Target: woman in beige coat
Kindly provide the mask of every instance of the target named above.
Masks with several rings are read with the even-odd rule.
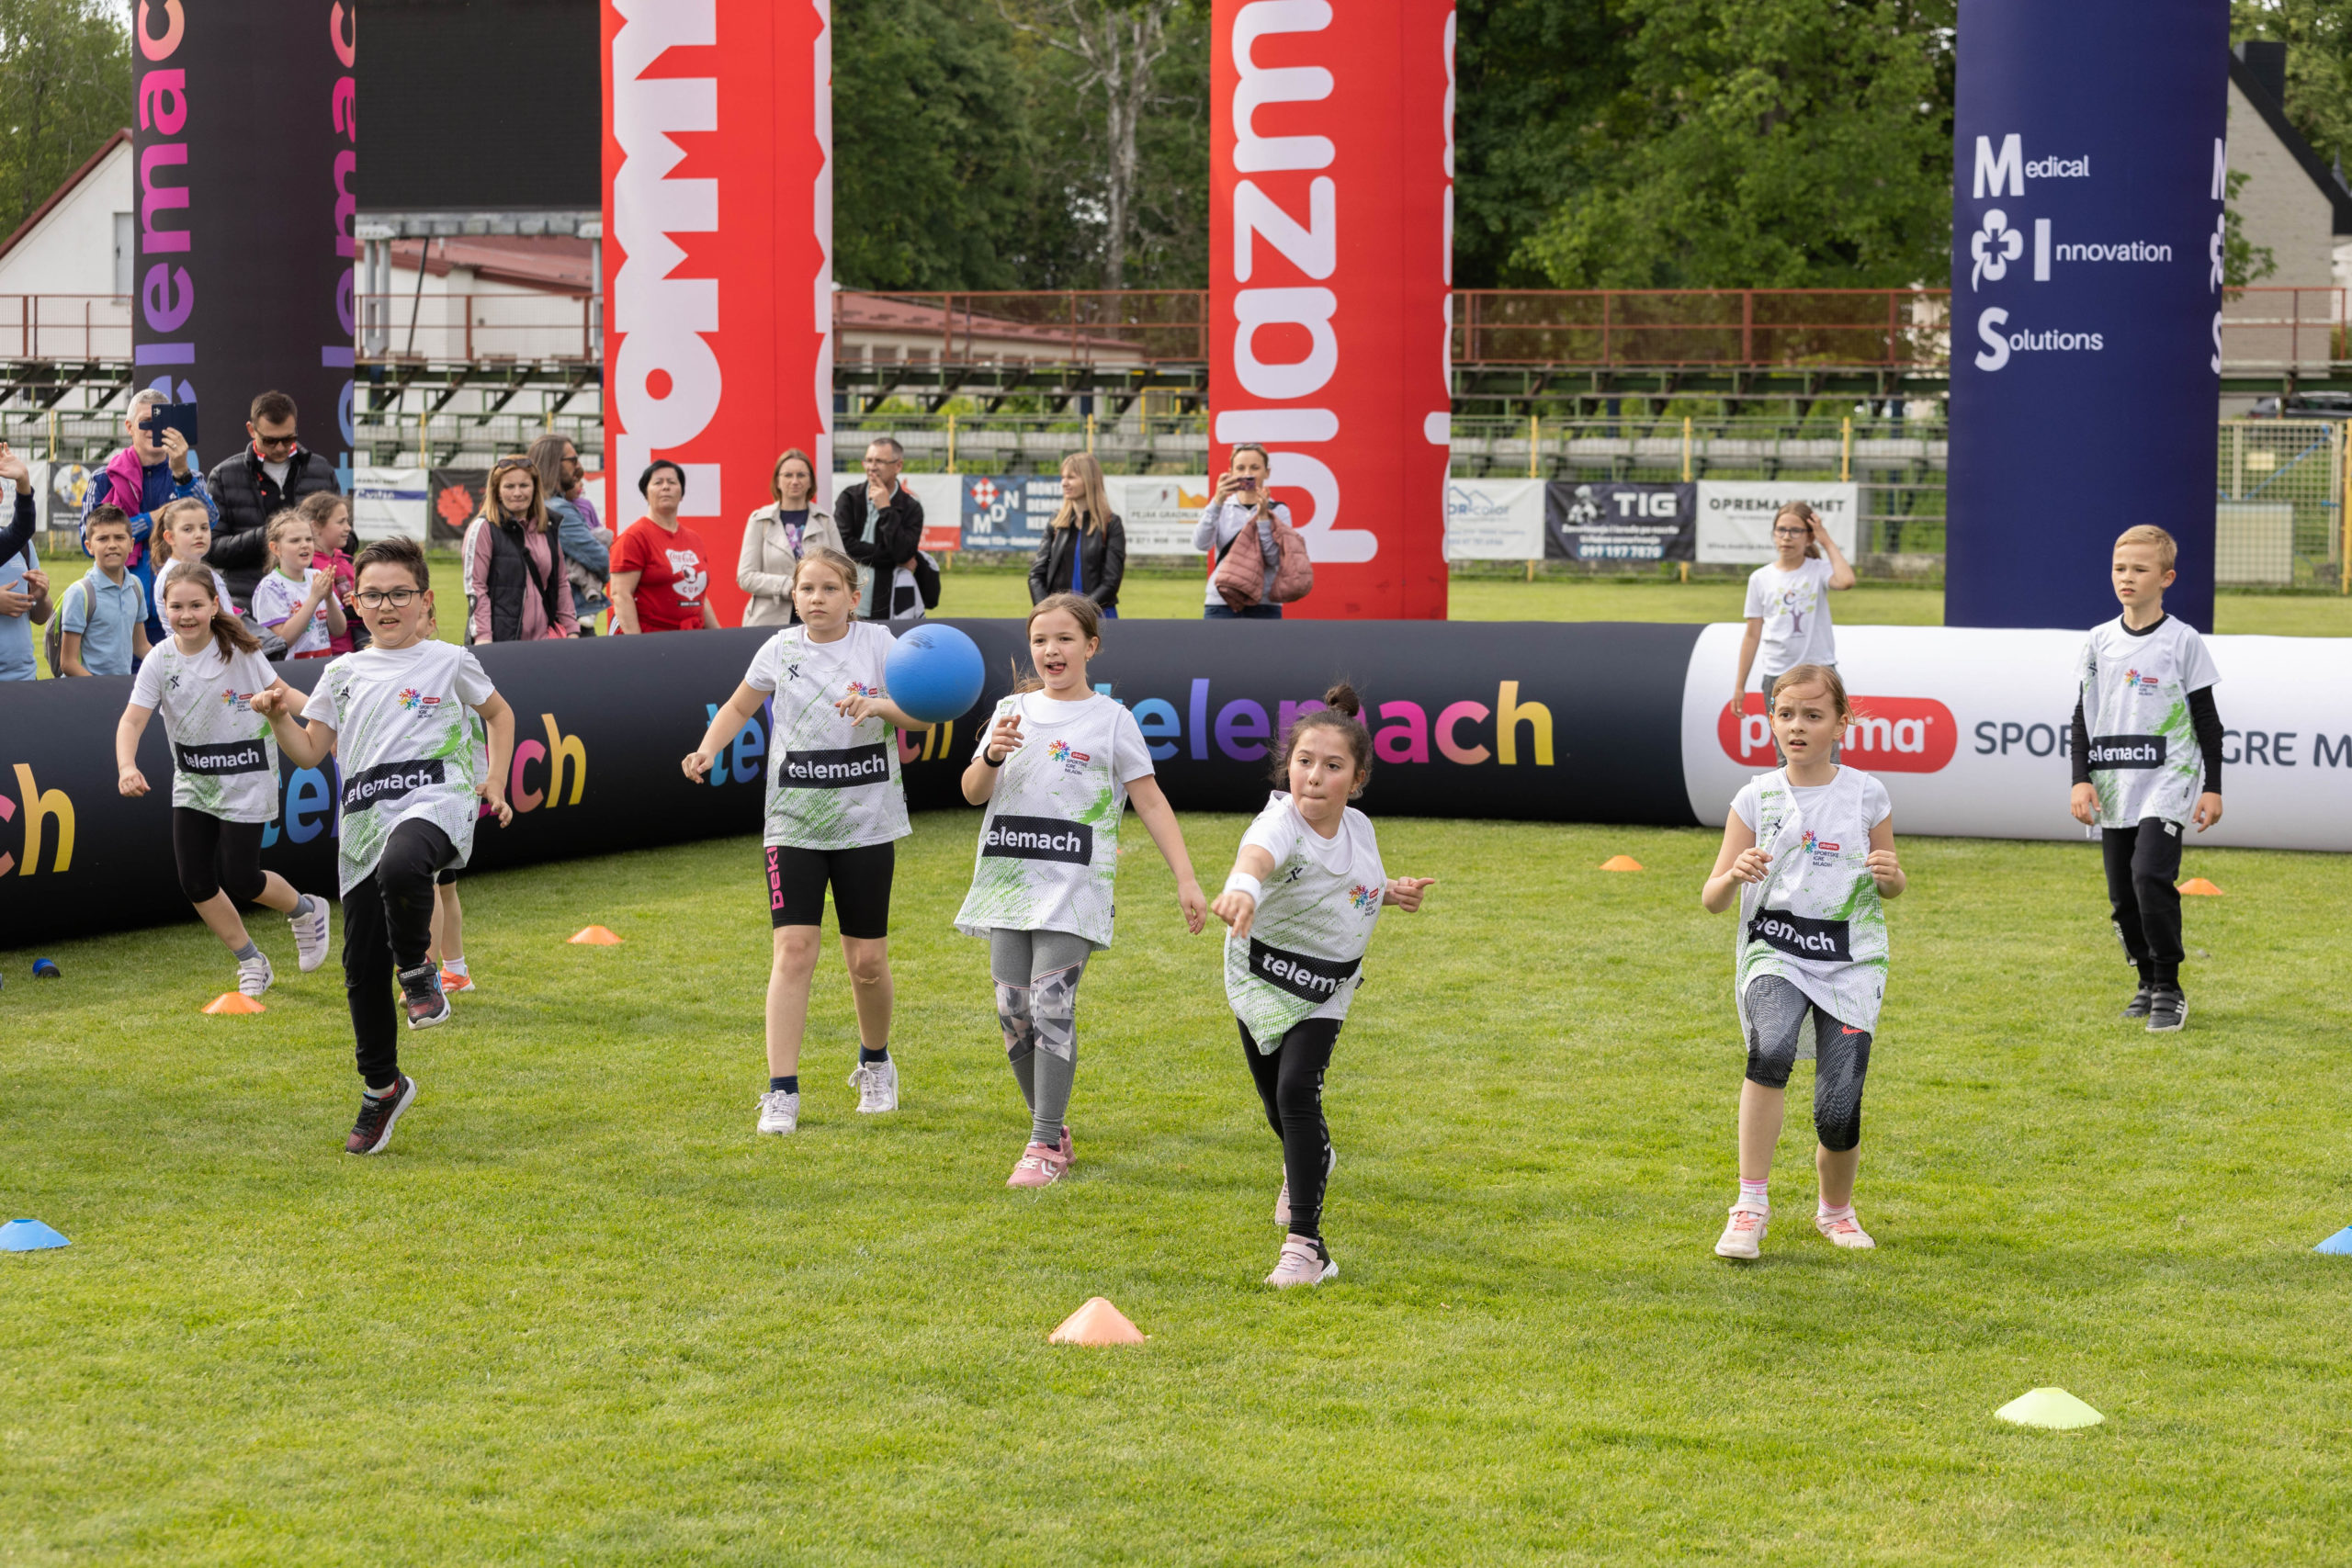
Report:
[[[797,619],[790,600],[791,576],[800,557],[810,547],[823,547],[838,552],[845,549],[837,525],[829,513],[811,505],[815,484],[813,461],[797,446],[782,453],[772,468],[772,503],[754,512],[747,521],[739,559],[738,586],[750,596],[741,623],[744,626],[793,625]]]

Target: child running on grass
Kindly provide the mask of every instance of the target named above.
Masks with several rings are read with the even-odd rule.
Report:
[[[683,760],[685,774],[697,783],[766,702],[772,701],[763,860],[774,937],[764,1022],[770,1088],[760,1097],[757,1133],[787,1135],[797,1130],[800,1101],[798,1066],[829,883],[857,1012],[861,1047],[849,1084],[858,1089],[861,1114],[898,1109],[899,1070],[888,1051],[893,994],[887,940],[897,840],[910,834],[894,729],[922,728],[884,694],[886,660],[896,639],[883,625],[854,620],[859,569],[850,557],[814,546],[795,565],[788,592],[801,624],[781,629],[759,649],[736,693],[714,716],[697,750]]]
[[[1275,1202],[1275,1223],[1287,1230],[1270,1286],[1314,1285],[1335,1277],[1339,1267],[1322,1240],[1319,1221],[1328,1172],[1336,1164],[1320,1103],[1323,1079],[1361,976],[1361,963],[1384,905],[1417,912],[1433,878],[1386,878],[1370,819],[1347,803],[1365,786],[1373,761],[1369,734],[1357,718],[1362,705],[1352,688],[1343,682],[1326,692],[1323,707],[1298,718],[1276,752],[1275,779],[1282,784],[1243,837],[1233,871],[1211,909],[1230,928],[1225,945],[1225,988],[1268,1122],[1283,1145],[1285,1177]]]
[[[252,939],[238,912],[238,905],[257,903],[288,916],[301,972],[313,972],[324,962],[329,940],[329,907],[322,896],[298,894],[281,876],[259,866],[264,825],[276,819],[278,807],[277,753],[268,720],[251,705],[257,694],[269,692],[298,714],[304,702],[260,656],[258,642],[218,595],[214,574],[198,556],[173,565],[157,578],[168,636],[142,662],[116,736],[119,792],[128,797],[144,796],[151,787],[134,760],[150,718],[161,711],[173,759],[173,846],[181,889],[237,962],[239,991],[257,998],[274,984],[272,964]]]
[[[357,603],[374,640],[370,649],[335,659],[323,669],[299,727],[283,697],[265,692],[252,705],[269,718],[280,748],[300,766],[318,767],[331,750],[337,755],[342,782],[339,857],[345,926],[344,964],[364,1101],[345,1147],[356,1156],[380,1153],[416,1093],[415,1083],[398,1069],[397,1011],[387,995],[396,977],[410,1029],[437,1025],[451,1012],[429,958],[435,874],[469,860],[479,805],[468,709],[478,711],[488,727],[490,759],[479,790],[503,827],[513,818],[503,790],[513,747],[513,715],[471,653],[425,635],[434,613],[428,568],[418,543],[395,537],[368,545],[355,560]]]
[[[2176,543],[2166,531],[2146,524],[2125,530],[2114,546],[2110,578],[2123,613],[2091,631],[2079,662],[2079,698],[2071,727],[2072,815],[2099,829],[2113,923],[2140,987],[2121,1015],[2155,1032],[2184,1028],[2188,1010],[2178,975],[2185,956],[2178,878],[2184,827],[2192,821],[2202,833],[2222,819],[2221,770],[2223,730],[2212,694],[2219,674],[2199,633],[2163,610],[2163,592],[2175,581]]]
[[[254,619],[284,639],[288,658],[330,658],[330,637],[344,631],[345,619],[333,572],[314,567],[315,542],[311,524],[298,510],[287,509],[275,514],[267,524],[266,541],[274,567],[256,585],[252,596]]]
[[[1027,619],[1028,644],[1036,675],[1000,703],[962,782],[967,802],[986,806],[971,887],[955,923],[962,933],[989,939],[999,1019],[1012,1070],[1031,1111],[1030,1138],[1006,1185],[1016,1188],[1046,1187],[1065,1175],[1074,1156],[1066,1113],[1074,1079],[1076,991],[1091,953],[1111,945],[1120,820],[1128,798],[1177,879],[1180,906],[1190,932],[1202,931],[1207,910],[1175,817],[1156,780],[1149,750],[1131,712],[1088,683],[1087,663],[1100,649],[1098,608],[1090,599],[1064,592],[1038,601]]]
[[[1734,694],[1730,705],[1736,715],[1742,710],[1750,670],[1759,668],[1769,714],[1770,694],[1779,677],[1800,664],[1813,663],[1835,670],[1837,656],[1828,592],[1854,588],[1858,578],[1816,513],[1806,502],[1792,501],[1780,506],[1771,527],[1774,559],[1750,575],[1746,597],[1746,629],[1738,655]]]
[[[1793,1063],[1815,1058],[1815,1117],[1819,1143],[1816,1229],[1840,1247],[1869,1248],[1875,1244],[1855,1218],[1851,1199],[1859,1161],[1861,1096],[1889,963],[1883,901],[1904,891],[1886,791],[1875,778],[1830,759],[1854,716],[1838,675],[1826,666],[1806,663],[1782,673],[1770,695],[1772,729],[1786,763],[1750,781],[1736,796],[1717,860],[1701,899],[1710,913],[1738,904],[1734,997],[1749,1053],[1737,1117],[1740,1193],[1714,1250],[1723,1258],[1758,1258],[1771,1213],[1766,1190]]]

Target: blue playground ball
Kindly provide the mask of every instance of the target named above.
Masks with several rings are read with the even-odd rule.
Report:
[[[984,686],[984,659],[969,636],[951,626],[925,624],[898,637],[886,661],[886,686],[891,701],[907,715],[927,725],[960,718],[978,698]]]

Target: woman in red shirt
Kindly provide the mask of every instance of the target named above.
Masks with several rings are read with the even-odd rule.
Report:
[[[647,466],[639,486],[650,511],[620,534],[612,552],[610,586],[616,635],[718,627],[720,624],[706,595],[710,580],[709,558],[698,536],[681,523],[678,513],[684,493],[684,474],[679,464],[662,458]]]

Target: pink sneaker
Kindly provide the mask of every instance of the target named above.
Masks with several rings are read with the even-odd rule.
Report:
[[[1009,1188],[1041,1188],[1052,1185],[1065,1174],[1069,1163],[1061,1149],[1033,1143],[1026,1145],[1023,1155],[1006,1181]]]
[[[1315,1241],[1291,1235],[1283,1243],[1276,1269],[1266,1278],[1265,1284],[1278,1288],[1304,1285],[1316,1285],[1336,1278],[1339,1267]]]
[[[1862,1229],[1849,1206],[1843,1214],[1834,1218],[1816,1213],[1815,1223],[1817,1230],[1834,1244],[1842,1248],[1863,1249],[1874,1248],[1874,1240]]]
[[[1760,1257],[1760,1245],[1768,1230],[1770,1211],[1768,1204],[1749,1202],[1744,1200],[1731,1206],[1725,1228],[1714,1249],[1717,1255],[1729,1258],[1753,1260]]]

